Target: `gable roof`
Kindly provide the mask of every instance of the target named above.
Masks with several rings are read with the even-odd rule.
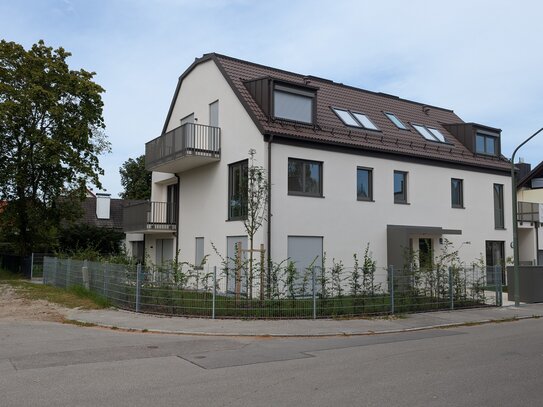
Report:
[[[534,178],[543,178],[543,161],[540,163],[532,170],[521,179],[517,182],[517,188],[528,187],[526,188],[531,188],[531,180]]]
[[[229,57],[211,52],[197,59],[180,77],[163,130],[165,132],[183,79],[200,63],[213,60],[262,134],[294,142],[306,142],[319,144],[325,148],[331,146],[344,148],[353,152],[370,152],[419,159],[437,161],[454,165],[473,167],[507,173],[510,167],[509,161],[504,156],[494,157],[474,154],[448,131],[443,125],[465,123],[451,110],[402,99],[392,95],[364,90],[316,77],[298,74]],[[273,80],[305,87],[310,86],[317,89],[316,123],[308,125],[272,118],[264,112],[245,85],[245,82],[262,78],[269,78]],[[447,143],[440,143],[426,140],[410,126],[408,131],[399,129],[385,116],[384,112],[393,112],[403,123],[425,125],[438,129],[445,137]],[[347,127],[332,110],[331,107],[341,108],[366,114],[381,131],[373,131],[360,128]],[[499,133],[500,129],[495,129],[479,125]]]

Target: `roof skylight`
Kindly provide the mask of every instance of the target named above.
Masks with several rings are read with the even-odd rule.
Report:
[[[389,112],[385,112],[385,114],[399,129],[408,130],[407,126],[397,118],[394,114]]]
[[[349,111],[333,108],[334,111],[343,122],[345,124],[350,126],[361,127],[362,127],[360,123],[349,113]]]
[[[353,112],[348,110],[333,108],[332,109],[342,121],[346,125],[356,127],[360,127],[371,130],[379,130],[369,118],[365,115],[361,113]]]
[[[378,129],[369,118],[365,115],[360,113],[352,112],[350,113],[361,123],[363,127],[368,128],[366,129],[378,130]]]
[[[413,127],[426,139],[430,141],[435,141],[445,143],[446,141],[443,135],[439,130],[421,125],[412,124]]]

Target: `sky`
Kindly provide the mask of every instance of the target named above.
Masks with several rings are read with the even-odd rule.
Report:
[[[122,191],[119,168],[126,160],[144,154],[145,142],[159,136],[179,77],[194,60],[205,53],[214,52],[298,73],[317,76],[369,90],[388,93],[427,104],[452,109],[466,122],[474,122],[502,129],[502,153],[509,158],[515,147],[543,126],[543,24],[539,21],[543,11],[542,1],[461,0],[447,1],[397,0],[272,1],[228,0],[0,0],[0,39],[19,43],[28,48],[41,39],[54,48],[61,46],[73,54],[68,61],[71,68],[96,72],[95,81],[107,90],[103,97],[107,136],[112,146],[112,152],[99,158],[105,173],[101,179],[104,189],[115,197]],[[543,160],[543,132],[516,154],[534,166]]]

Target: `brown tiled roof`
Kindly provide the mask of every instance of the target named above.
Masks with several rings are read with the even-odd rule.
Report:
[[[206,54],[195,62],[180,78],[180,82],[197,64],[207,60],[213,59],[262,133],[287,138],[339,146],[362,150],[434,160],[455,164],[486,168],[491,170],[508,171],[511,166],[504,156],[496,157],[483,156],[472,153],[441,124],[464,123],[452,110],[426,105],[385,94],[368,91],[336,83],[323,79],[289,72],[248,62],[217,54]],[[267,77],[303,86],[307,85],[318,88],[317,95],[316,125],[296,124],[292,122],[270,118],[263,111],[245,86],[244,81],[257,79]],[[377,132],[345,126],[331,109],[332,106],[359,112],[366,114],[381,131]],[[398,129],[382,112],[392,112],[405,124],[421,124],[436,128],[445,136],[447,143],[427,141],[410,126],[410,131]]]

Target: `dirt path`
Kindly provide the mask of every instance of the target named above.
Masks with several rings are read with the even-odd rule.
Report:
[[[52,321],[61,322],[68,309],[44,300],[31,300],[23,298],[15,289],[8,284],[0,283],[0,320],[29,320]]]

